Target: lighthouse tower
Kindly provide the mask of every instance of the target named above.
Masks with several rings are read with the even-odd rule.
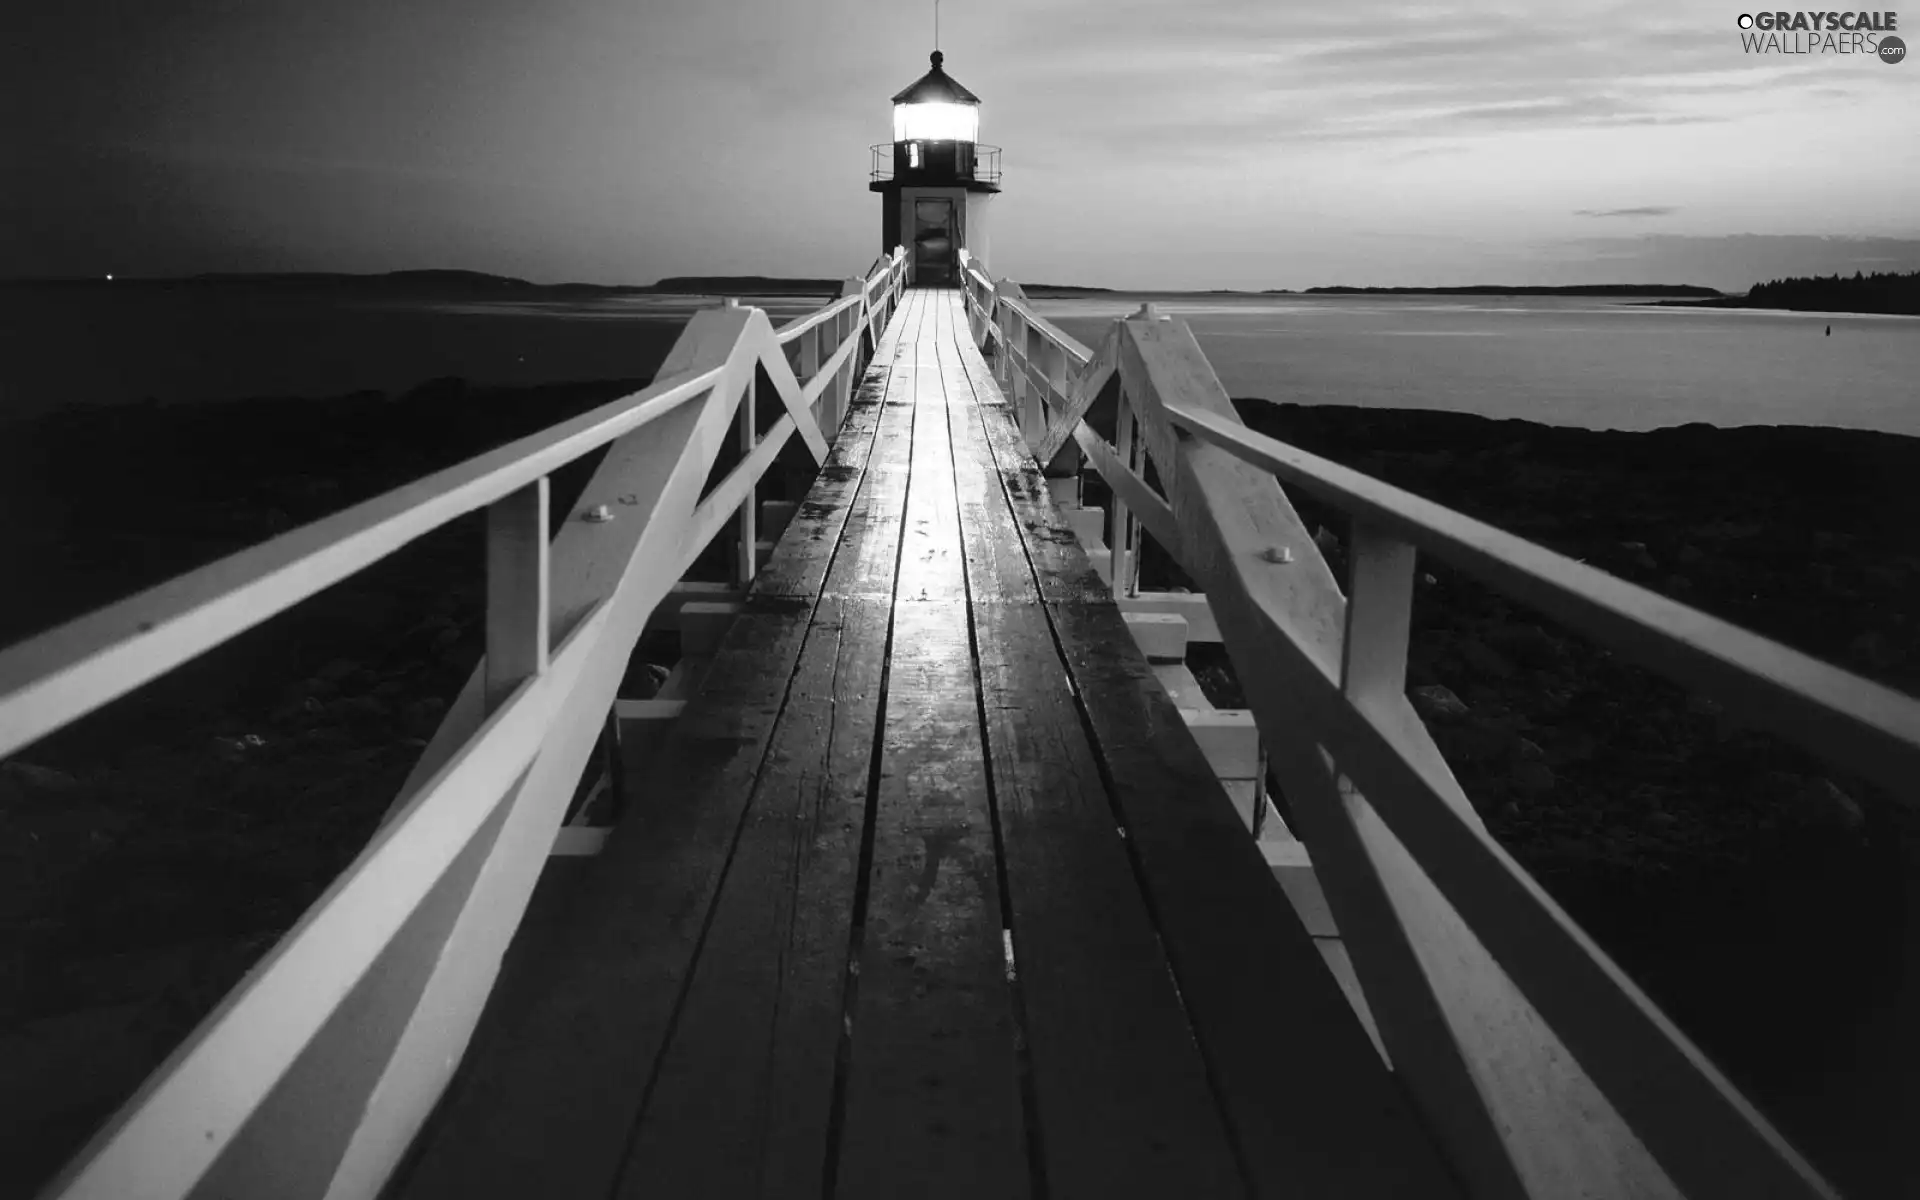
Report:
[[[958,250],[963,246],[980,259],[988,260],[986,204],[999,190],[999,147],[977,143],[979,98],[944,72],[942,52],[931,53],[931,71],[892,98],[894,141],[873,146],[874,162],[870,189],[882,196],[882,251],[904,243],[909,249],[909,283],[921,286],[954,286],[959,281]]]

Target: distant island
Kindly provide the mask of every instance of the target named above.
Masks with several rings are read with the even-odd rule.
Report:
[[[1724,295],[1716,289],[1690,285],[1665,285],[1592,284],[1588,285],[1540,286],[1477,285],[1429,287],[1365,287],[1337,285],[1306,288],[1302,294],[1411,294],[1462,295],[1658,296],[1716,298]],[[1275,289],[1269,294],[1289,294],[1285,290]]]
[[[1142,290],[1131,294],[1169,296],[1369,295],[1374,294],[1414,295],[1528,295],[1720,298],[1725,295],[1714,288],[1689,285],[1664,285],[1589,284],[1557,286],[1512,285],[1476,285],[1421,287],[1397,286],[1393,287],[1334,285],[1297,289],[1268,289],[1253,291],[1220,288],[1203,290]],[[1112,294],[1115,289],[1067,285],[1021,284],[1027,296],[1038,298],[1069,298],[1085,295]]]
[[[0,280],[0,287],[50,287],[175,288],[242,286],[297,289],[447,295],[536,295],[544,298],[653,294],[836,295],[841,287],[841,280],[758,276],[716,276],[668,277],[649,285],[608,285],[581,283],[540,284],[518,278],[457,269],[423,269],[371,274],[312,272],[272,273],[209,273],[184,277],[150,278],[77,278]]]
[[[1920,271],[1785,278],[1756,284],[1743,296],[1695,285],[1643,284],[1392,286],[1325,285],[1300,289],[1127,289],[1039,283],[1021,285],[1028,297],[1053,299],[1127,294],[1162,297],[1405,295],[1480,296],[1566,296],[1644,298],[1643,303],[1664,306],[1920,315]],[[643,286],[578,283],[541,284],[515,277],[455,269],[423,269],[371,274],[312,272],[272,273],[214,273],[168,278],[81,278],[0,280],[0,288],[179,289],[240,287],[419,297],[563,299],[642,295],[835,296],[843,283],[838,279],[750,275],[673,276]]]
[[[1744,296],[1725,296],[1701,300],[1652,302],[1665,306],[1763,309],[1816,312],[1920,315],[1920,271],[1901,273],[1887,272],[1864,275],[1857,270],[1851,278],[1842,275],[1782,278],[1754,285]]]

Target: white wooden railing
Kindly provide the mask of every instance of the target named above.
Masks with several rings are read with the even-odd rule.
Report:
[[[898,248],[823,308],[774,330],[763,310],[732,305],[695,314],[650,387],[0,651],[0,759],[477,508],[487,509],[486,651],[375,837],[297,924],[152,1075],[42,1194],[61,1198],[364,1197],[376,1195],[457,1066],[648,616],[705,546],[731,522],[740,522],[740,583],[754,573],[755,484],[794,435],[822,462],[860,371],[904,290],[906,255]],[[548,541],[548,474],[603,444],[609,449],[557,538]],[[763,371],[786,414],[757,436],[755,371]],[[735,430],[742,458],[707,496],[700,494],[723,444]]]
[[[1015,283],[993,280],[963,251],[963,278],[973,336],[993,357],[1037,459],[1055,476],[1077,473],[1076,449],[1110,487],[1111,580],[1117,592],[1129,577],[1123,560],[1143,526],[1204,591],[1394,1067],[1475,1197],[1829,1197],[1836,1193],[1489,836],[1406,697],[1405,672],[1416,553],[1429,554],[1725,705],[1730,712],[1877,781],[1903,803],[1914,803],[1920,772],[1920,702],[1333,463],[1247,429],[1186,325],[1144,306],[1088,350],[1034,312]],[[1350,567],[1345,595],[1282,490],[1282,481],[1351,515]],[[1116,403],[1114,445],[1084,421],[1095,401]],[[1156,492],[1142,476],[1150,458],[1162,487]]]

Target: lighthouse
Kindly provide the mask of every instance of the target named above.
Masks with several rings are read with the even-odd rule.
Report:
[[[908,282],[920,286],[953,286],[959,281],[958,250],[964,246],[973,255],[988,261],[986,202],[999,191],[999,148],[978,143],[979,98],[944,72],[944,55],[936,49],[930,56],[931,70],[893,97],[893,142],[874,145],[870,190],[882,195],[882,252],[904,243],[908,249]]]

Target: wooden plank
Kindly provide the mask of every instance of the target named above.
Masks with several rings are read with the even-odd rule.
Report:
[[[600,1200],[610,1192],[652,1068],[667,1035],[695,949],[807,629],[808,609],[788,601],[784,611],[748,612],[737,620],[700,693],[684,712],[660,759],[627,782],[634,801],[595,862],[578,903],[579,920],[520,976],[504,979],[492,994],[480,1031],[396,1195],[414,1197],[516,1194]]]
[[[1000,899],[964,600],[897,602],[870,876],[854,1006],[837,1195],[845,1197],[1019,1197],[1029,1195],[1011,989],[1005,976]]]
[[[1136,654],[1116,655],[1110,648],[1124,632],[1114,608],[1088,604],[1049,606],[1147,887],[1198,1040],[1246,1160],[1256,1194],[1363,1196],[1460,1195],[1405,1099],[1383,1070],[1340,991],[1187,731],[1178,711],[1148,682],[1151,670]],[[1273,1030],[1310,1030],[1312,1039],[1278,1039]]]
[[[817,609],[778,725],[671,1042],[653,1085],[622,1177],[622,1195],[818,1195],[832,1148],[829,1135],[847,958],[879,705],[915,415],[909,405],[883,405],[867,387],[871,454],[843,522],[842,543],[820,579],[846,582],[852,569],[862,572],[858,586],[828,595]],[[823,477],[808,505],[840,485]]]
[[[789,524],[774,553],[754,581],[755,594],[765,596],[788,595],[809,596],[820,592],[854,508],[853,501],[869,466],[892,367],[899,348],[897,330],[890,328],[861,380],[827,460]]]
[[[971,384],[984,435],[992,451],[1003,489],[1022,529],[1043,601],[1073,602],[1109,598],[1111,593],[1060,510],[1054,505],[1039,466],[1021,440],[1012,411],[976,350],[963,346],[960,360]]]
[[[668,1049],[661,1059],[620,1183],[620,1196],[820,1196],[827,1161],[836,1060],[843,1025],[843,993],[889,619],[885,599],[829,598],[817,610]]]
[[[971,525],[965,546],[971,601],[988,756],[1001,833],[1012,942],[1049,1193],[1097,1196],[1242,1195],[1244,1188],[1167,965],[1133,872],[1047,620],[967,381],[957,361],[945,368],[957,484]],[[1018,580],[1004,573],[1010,560],[1026,570]]]
[[[919,320],[918,305],[908,302],[888,329],[875,363],[888,362],[884,375],[877,382],[872,372],[862,386],[858,405],[871,402],[875,431],[860,502],[843,515],[845,551],[835,556],[825,577],[824,594],[835,596],[873,596],[892,599],[906,495],[911,468],[914,424],[912,353]]]
[[[1128,636],[1118,608],[1098,598],[1080,602],[1052,600],[1046,607],[1088,722],[1194,1030],[1256,1195],[1458,1196],[1458,1188],[1377,1055],[1185,726]],[[1035,504],[1032,490],[1007,488],[1045,591],[1045,572],[1063,568],[1079,579],[1072,563],[1038,549],[1056,546],[1084,556],[1050,504]],[[982,415],[1004,479],[1027,470],[993,424],[1006,421],[1004,406],[982,405]],[[975,355],[962,355],[978,396],[987,372]],[[1285,1040],[1272,1036],[1276,1029],[1313,1029],[1313,1038]]]
[[[1005,975],[999,888],[967,617],[964,564],[938,363],[916,362],[913,462],[899,567],[867,900],[859,946],[837,1184],[842,1197],[1016,1197],[1029,1195],[1011,989]],[[925,322],[926,292],[909,293]]]

